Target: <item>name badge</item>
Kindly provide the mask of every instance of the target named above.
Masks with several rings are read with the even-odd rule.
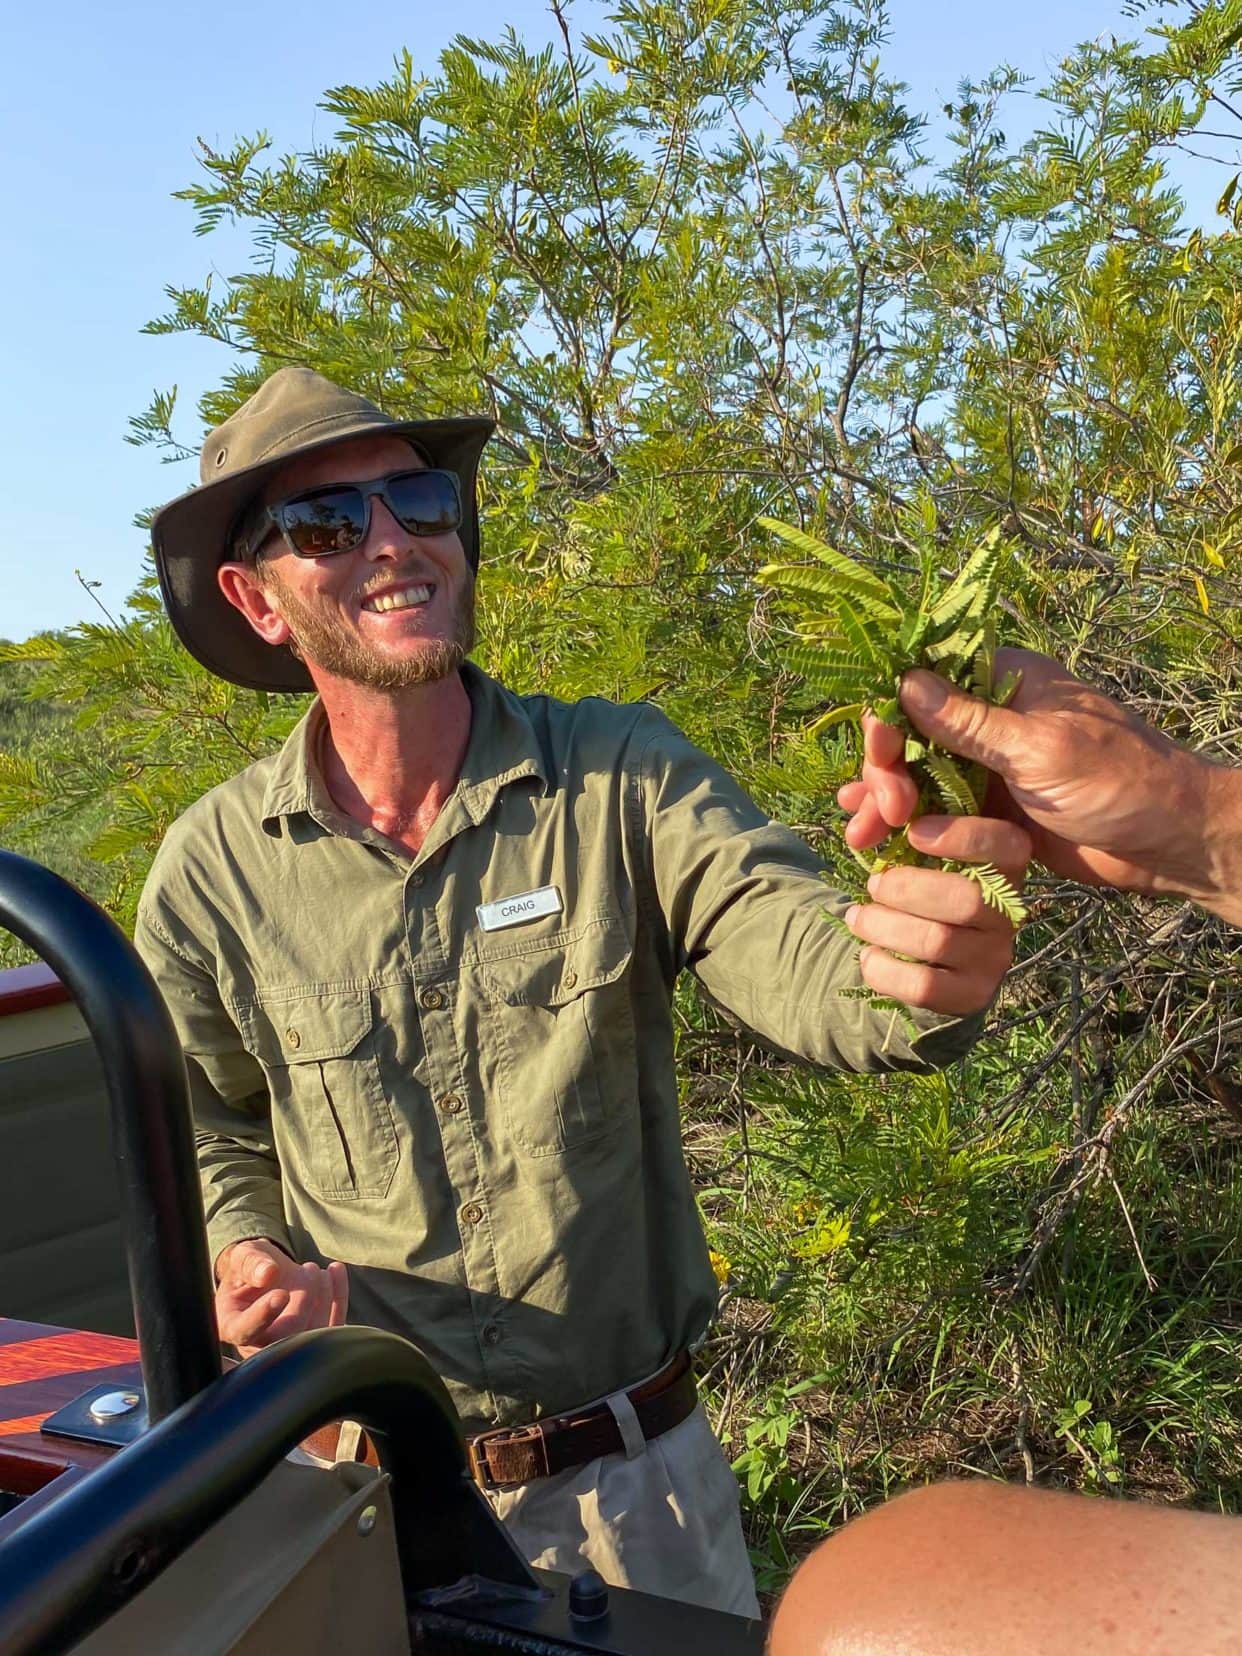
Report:
[[[540,888],[477,907],[476,911],[480,925],[486,931],[506,928],[536,918],[560,912],[564,906],[558,887],[546,886]]]

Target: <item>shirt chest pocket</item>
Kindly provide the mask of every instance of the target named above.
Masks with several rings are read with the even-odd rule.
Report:
[[[604,1138],[637,1117],[636,1038],[630,978],[634,941],[622,920],[609,917],[504,955],[491,955],[479,963],[490,1020],[494,1026],[504,1118],[516,1146],[531,1156],[552,1156]]]
[[[369,990],[350,987],[316,986],[314,990],[264,992],[235,1008],[244,1044],[262,1066],[271,1093],[273,1132],[284,1175],[322,1197],[337,1200],[386,1197],[399,1159],[398,1140],[376,1050],[373,1001]]]

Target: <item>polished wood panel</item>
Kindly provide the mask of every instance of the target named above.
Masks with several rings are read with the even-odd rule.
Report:
[[[140,1379],[137,1342],[111,1335],[79,1332],[12,1319],[0,1319],[0,1490],[30,1496],[70,1466],[90,1467],[100,1464],[116,1451],[68,1440],[44,1437],[38,1429],[47,1416],[98,1384],[113,1383],[122,1388]]]
[[[0,1491],[23,1496],[33,1495],[70,1467],[92,1468],[106,1461],[117,1450],[44,1435],[39,1430],[46,1417],[98,1385],[113,1384],[118,1390],[140,1381],[137,1341],[110,1335],[68,1330],[15,1319],[0,1318]],[[330,1461],[338,1456],[338,1424],[323,1427],[304,1442],[304,1450]],[[374,1447],[364,1433],[354,1454],[377,1466]]]
[[[48,1329],[42,1325],[24,1324],[25,1328],[39,1330],[32,1335],[8,1341],[0,1348],[0,1409],[4,1404],[7,1392],[15,1384],[56,1374],[79,1372],[135,1361],[137,1357],[136,1341],[111,1335]],[[11,1319],[4,1319],[6,1329]]]

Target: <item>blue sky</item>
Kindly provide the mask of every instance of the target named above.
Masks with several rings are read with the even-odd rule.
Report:
[[[73,572],[100,582],[100,597],[118,610],[139,577],[145,537],[131,524],[135,513],[179,493],[194,480],[190,464],[162,465],[153,451],[125,444],[128,417],[144,409],[153,389],[180,385],[181,437],[197,441],[193,402],[228,366],[224,348],[199,339],[143,337],[140,326],[164,308],[164,286],[199,284],[213,265],[224,272],[245,262],[240,239],[194,237],[190,209],[170,196],[196,177],[195,137],[223,146],[238,134],[268,129],[279,151],[298,149],[332,132],[316,101],[329,85],[382,79],[402,45],[429,69],[454,33],[494,38],[509,23],[531,43],[550,38],[555,26],[543,0],[458,0],[448,7],[303,0],[299,6],[225,0],[194,7],[153,0],[22,5],[4,31],[7,94],[0,110],[0,151],[6,158],[3,205],[7,250],[0,269],[5,397],[0,404],[0,484],[8,498],[32,500],[30,544],[8,548],[0,612],[0,637],[18,638],[98,614]],[[1117,0],[1045,0],[1037,7],[1001,7],[993,0],[892,0],[891,72],[911,83],[914,107],[936,112],[962,79],[1007,61],[1039,79],[1075,41],[1109,31],[1132,33]],[[576,0],[571,14],[580,28],[597,29],[609,8],[592,0]],[[1025,124],[1019,107],[1003,123],[1012,136]]]

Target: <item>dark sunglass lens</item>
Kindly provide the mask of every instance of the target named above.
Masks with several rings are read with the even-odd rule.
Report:
[[[346,487],[325,490],[284,503],[278,513],[281,524],[295,550],[300,556],[317,557],[349,550],[358,545],[366,531],[366,502],[358,489]]]
[[[456,476],[452,473],[436,470],[399,473],[387,479],[386,495],[396,516],[412,534],[433,535],[451,532],[459,526],[461,515]]]

